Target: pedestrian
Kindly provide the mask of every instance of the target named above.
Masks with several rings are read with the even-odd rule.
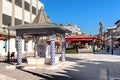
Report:
[[[114,49],[115,51],[116,49],[116,44],[113,45]]]
[[[107,46],[107,52],[109,52],[110,48],[110,46]]]

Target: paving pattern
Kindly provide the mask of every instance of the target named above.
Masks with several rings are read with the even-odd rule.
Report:
[[[0,74],[14,79],[21,80],[101,80],[101,70],[105,75],[104,75],[102,74],[103,77],[107,76],[106,75],[108,75],[110,79],[115,78],[120,78],[120,70],[119,72],[120,66],[120,57],[119,55],[103,54],[90,54],[86,53],[84,54],[80,53],[78,54],[68,54],[66,55],[66,59],[67,61],[56,66],[57,65],[51,67],[46,65],[47,66],[41,66],[44,68],[30,69],[5,69],[5,66],[11,64],[7,64],[2,62],[0,64],[1,67],[0,68]],[[107,71],[107,69],[109,74],[107,74],[104,72]],[[0,79],[2,80],[1,77]],[[108,78],[104,78],[106,79]],[[5,80],[7,80],[6,78]]]

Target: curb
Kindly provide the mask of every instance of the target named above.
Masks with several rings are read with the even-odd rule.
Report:
[[[27,69],[25,70],[30,69],[56,69],[68,61],[63,61],[65,62],[61,62],[57,64],[53,65],[29,65],[25,66],[21,65],[12,65],[6,66],[6,69],[11,69],[9,70],[18,69]]]

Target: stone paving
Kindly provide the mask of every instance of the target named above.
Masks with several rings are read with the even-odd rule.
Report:
[[[9,77],[11,79],[8,79],[9,80],[41,80],[103,80],[103,79],[101,79],[101,74],[105,74],[108,75],[111,80],[114,78],[120,78],[120,70],[119,72],[120,64],[120,57],[119,55],[103,54],[92,54],[86,53],[84,54],[81,53],[77,54],[68,54],[66,55],[67,61],[63,62],[65,63],[60,63],[60,64],[56,66],[56,65],[49,67],[51,66],[41,66],[45,68],[29,69],[5,69],[5,66],[9,65],[11,65],[3,62],[0,62],[0,75],[5,76],[1,78],[1,76],[0,77],[0,80],[5,80]],[[107,69],[109,74],[106,74],[105,71],[107,71]],[[105,77],[104,80],[108,80]],[[103,75],[102,75],[102,78],[105,76]]]

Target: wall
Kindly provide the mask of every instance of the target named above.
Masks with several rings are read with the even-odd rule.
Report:
[[[0,0],[0,14],[1,12],[0,17],[0,27],[3,26],[1,27],[5,26],[3,24],[2,18],[2,14],[5,14],[9,16],[12,16],[12,3],[10,1],[6,0]],[[22,7],[21,7],[17,5],[15,5],[15,18],[21,20],[22,20]],[[15,38],[11,38],[10,41],[10,52],[16,52],[16,43]],[[38,8],[39,9],[40,9],[42,5],[44,8],[44,6],[39,0],[32,0],[32,7],[33,5],[36,9],[36,6],[38,6]],[[29,24],[30,20],[30,11],[24,10],[24,15],[25,13],[24,17],[25,15],[24,19],[26,23],[27,21]],[[0,40],[0,48],[2,52],[0,52],[1,54],[6,55],[7,55],[7,51],[6,53],[3,47],[2,49],[3,43],[4,42]],[[29,48],[28,46],[28,52],[31,52],[33,49],[32,43],[33,44],[31,39],[28,43]],[[24,40],[22,40],[22,52],[24,53],[25,52],[24,49]],[[35,14],[32,14],[32,22],[35,17]],[[24,0],[29,3],[30,3],[30,0]],[[7,35],[6,34],[3,35],[4,37],[5,35],[7,39],[7,37]],[[37,5],[37,3],[36,1],[39,1],[38,2],[38,4],[39,5]],[[7,44],[8,44],[8,40],[7,40]],[[7,21],[7,20],[8,19],[4,20]],[[8,48],[8,47],[7,45],[7,50]],[[18,0],[14,0],[16,1]]]

